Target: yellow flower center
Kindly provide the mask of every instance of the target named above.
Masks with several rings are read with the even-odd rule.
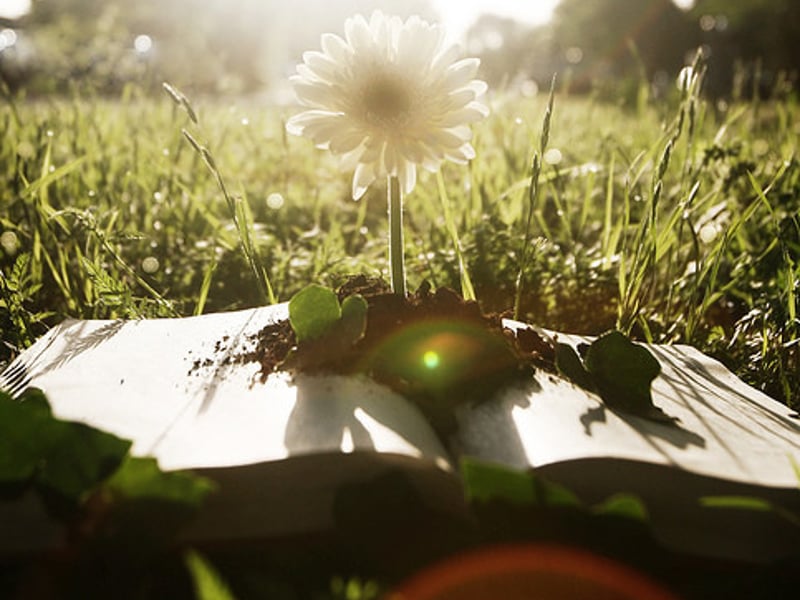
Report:
[[[395,127],[404,125],[409,120],[412,103],[412,96],[408,85],[403,82],[389,76],[381,75],[371,80],[362,91],[361,99],[366,121],[371,125],[383,127]]]

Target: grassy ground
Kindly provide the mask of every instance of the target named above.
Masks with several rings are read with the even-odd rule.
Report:
[[[796,408],[800,402],[800,323],[797,312],[800,275],[800,183],[798,102],[791,94],[756,102],[711,103],[693,90],[628,109],[556,93],[546,149],[541,146],[546,93],[530,99],[508,91],[491,95],[492,116],[475,128],[477,157],[468,168],[446,165],[441,178],[426,175],[406,202],[406,255],[410,288],[424,281],[458,288],[468,275],[485,310],[510,311],[520,284],[519,317],[546,327],[570,332],[597,333],[615,326],[653,342],[687,342],[719,358],[750,383]],[[292,111],[249,100],[193,99],[197,118],[167,95],[148,99],[131,87],[118,99],[7,97],[0,110],[0,290],[1,364],[64,317],[95,318],[172,316],[235,309],[287,298],[310,282],[335,285],[352,273],[387,276],[385,190],[373,188],[359,204],[349,199],[350,174],[339,172],[333,159],[303,139],[287,138],[282,123]],[[528,190],[534,150],[542,157],[538,193],[532,203]],[[443,217],[443,189],[454,216],[460,253]]]

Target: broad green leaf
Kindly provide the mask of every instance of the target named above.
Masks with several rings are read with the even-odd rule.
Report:
[[[131,442],[81,423],[51,420],[44,431],[47,437],[47,446],[44,454],[40,472],[37,477],[37,485],[43,490],[54,493],[61,498],[75,504],[81,501],[83,495],[91,490],[115,471],[121,463],[131,446]]]
[[[343,338],[351,344],[356,342],[363,337],[366,330],[368,305],[363,296],[357,294],[346,297],[341,306],[341,331]]]
[[[131,443],[81,423],[63,421],[53,417],[44,395],[40,391],[31,390],[18,402],[4,394],[0,396],[0,485],[13,489],[31,482],[49,497],[73,506],[117,468],[129,450]]]
[[[4,392],[0,392],[0,486],[14,489],[32,480],[39,466],[44,450],[45,435],[41,434],[50,419],[49,406],[45,403],[43,407],[41,393],[30,397],[30,402],[16,401]]]
[[[601,503],[593,507],[592,510],[595,514],[604,515],[613,515],[626,517],[642,521],[648,521],[648,513],[644,504],[638,497],[628,494],[620,493],[609,497]]]
[[[129,457],[107,482],[107,487],[115,497],[130,500],[150,500],[181,504],[196,508],[215,487],[211,480],[186,472],[165,472],[160,470],[156,459],[150,458]]]
[[[605,404],[643,416],[652,417],[655,410],[652,400],[651,383],[660,372],[661,368],[659,363],[645,347],[634,343],[619,331],[612,331],[601,336],[590,345],[584,362]]]
[[[308,341],[320,338],[337,324],[342,315],[342,310],[337,297],[334,291],[321,285],[311,284],[293,296],[289,302],[289,317],[291,326],[295,333],[298,342]]]
[[[52,411],[48,401],[41,389],[31,387],[26,389],[17,402],[22,408],[32,414],[37,414],[43,417],[52,417]]]

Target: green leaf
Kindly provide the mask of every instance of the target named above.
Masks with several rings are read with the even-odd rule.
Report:
[[[28,484],[33,483],[49,501],[50,508],[57,510],[73,507],[90,491],[110,475],[120,465],[132,443],[81,423],[58,420],[54,417],[44,396],[39,390],[30,390],[17,402],[5,394],[0,395],[0,486],[15,493]]]
[[[790,511],[763,498],[751,496],[741,496],[730,495],[726,496],[706,496],[700,498],[700,504],[705,507],[724,509],[733,509],[746,510],[760,512],[771,512],[791,523],[796,527],[800,527],[800,516]]]
[[[648,520],[648,512],[643,502],[638,497],[628,494],[620,493],[609,497],[600,504],[594,506],[592,510],[595,514],[602,515],[610,515],[621,516],[638,520],[643,522]]]
[[[612,331],[601,336],[590,345],[585,360],[586,369],[592,376],[603,401],[612,408],[618,408],[641,416],[652,417],[657,410],[653,405],[651,391],[651,383],[660,372],[661,368],[659,363],[645,347],[634,343],[619,331]]]
[[[216,486],[211,480],[186,472],[177,471],[171,472],[161,471],[156,460],[152,458],[129,457],[107,482],[107,488],[115,497],[130,500],[144,500],[183,504],[193,508],[198,508],[205,498]]]
[[[587,390],[594,390],[594,383],[591,375],[586,369],[576,351],[571,345],[563,343],[557,343],[555,350],[555,361],[557,370],[575,384],[580,387]]]
[[[227,585],[223,580],[219,574],[205,558],[195,551],[191,550],[186,553],[185,560],[187,567],[191,574],[195,591],[195,597],[199,600],[234,600],[235,597]]]
[[[474,502],[487,502],[493,500],[500,500],[519,505],[538,506],[580,506],[580,500],[567,488],[539,477],[532,472],[515,470],[504,466],[480,461],[470,458],[464,458],[461,462],[461,469],[467,500]]]
[[[8,489],[15,492],[34,478],[44,453],[44,437],[40,432],[45,428],[50,415],[47,403],[42,406],[43,395],[29,392],[30,402],[15,401],[7,394],[0,391],[0,489]]]
[[[112,474],[121,463],[131,446],[131,442],[81,423],[51,420],[45,430],[47,438],[40,472],[37,478],[37,484],[43,491],[55,493],[59,498],[74,504],[79,503],[83,496]]]
[[[334,290],[315,284],[311,284],[293,296],[289,302],[289,320],[298,342],[308,341],[320,338],[337,324],[342,315],[342,309]]]
[[[346,297],[341,306],[341,322],[340,326],[342,335],[345,341],[352,345],[363,337],[366,330],[368,305],[363,296],[356,294]]]
[[[536,503],[536,495],[532,479],[524,472],[510,469],[502,466],[479,461],[469,458],[464,458],[460,462],[466,497],[470,501],[486,502],[491,500],[500,499],[516,504],[529,505]]]
[[[747,496],[708,496],[699,498],[702,506],[714,508],[732,508],[750,510],[761,512],[767,512],[773,510],[773,506],[771,502],[762,498]]]

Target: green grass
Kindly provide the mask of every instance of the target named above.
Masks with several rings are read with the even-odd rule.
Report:
[[[441,178],[425,175],[406,201],[406,269],[411,290],[424,281],[460,289],[469,281],[485,310],[511,311],[520,284],[519,314],[526,320],[558,330],[595,334],[615,326],[648,341],[689,343],[721,359],[748,382],[796,408],[800,394],[800,323],[797,312],[800,275],[800,187],[798,101],[792,96],[753,103],[713,104],[692,90],[630,110],[557,92],[533,204],[529,192],[533,152],[540,149],[547,94],[531,99],[500,91],[491,97],[492,115],[474,129],[477,157],[468,168],[446,164]],[[335,160],[304,139],[287,138],[282,124],[292,111],[248,100],[191,99],[197,119],[167,95],[150,99],[131,86],[120,98],[6,98],[0,108],[0,324],[3,342],[0,361],[7,360],[63,318],[157,317],[229,310],[284,300],[311,282],[334,286],[354,273],[388,277],[385,190],[374,188],[358,204],[349,199],[350,174],[337,171]]]

